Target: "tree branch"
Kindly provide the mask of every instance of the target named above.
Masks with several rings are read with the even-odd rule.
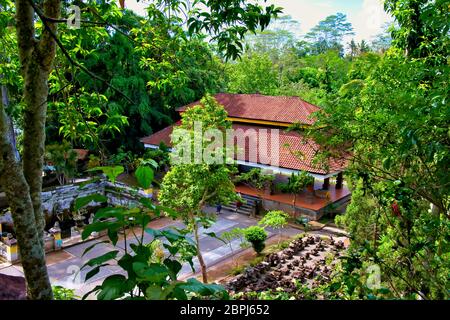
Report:
[[[76,61],[72,58],[67,50],[61,42],[53,30],[49,26],[42,13],[35,5],[32,0],[27,0],[30,4],[35,10],[37,14],[43,23],[44,27],[48,32],[51,37],[56,43],[64,55],[72,65],[78,68],[87,74],[94,79],[102,82],[110,88],[125,98],[130,103],[134,104],[136,103],[125,94],[102,78],[93,73],[81,64]]]

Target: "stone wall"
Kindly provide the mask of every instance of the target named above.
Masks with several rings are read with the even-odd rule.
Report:
[[[132,188],[127,185],[120,183],[112,183],[105,180],[98,180],[90,182],[68,185],[46,189],[42,193],[42,202],[43,210],[46,214],[48,218],[52,218],[55,214],[60,213],[66,210],[72,211],[74,203],[77,198],[97,194],[106,196],[108,200],[108,205],[113,206],[119,205],[131,207],[138,206],[140,197],[152,198],[152,190],[144,190],[136,188]],[[17,242],[13,237],[11,233],[2,232],[1,224],[8,225],[12,225],[11,215],[9,212],[4,215],[0,216],[0,257],[10,262],[14,262],[18,261],[20,257]],[[48,252],[59,250],[62,246],[61,229],[57,228],[51,228],[49,232],[45,232],[45,251]],[[96,207],[101,205],[100,203],[92,202],[87,206],[92,207]]]
[[[94,194],[98,194],[105,195],[105,187],[106,181],[97,181],[86,185],[74,184],[57,187],[47,189],[42,192],[42,202],[43,212],[47,211],[49,213],[60,212],[64,210],[70,210],[76,198],[88,196]]]
[[[42,192],[43,210],[48,212],[49,214],[62,212],[64,210],[70,210],[77,198],[97,194],[105,195],[108,199],[108,204],[114,206],[118,205],[129,206],[133,206],[137,204],[140,197],[150,197],[153,195],[141,189],[134,189],[125,184],[119,183],[114,184],[105,180],[101,180],[90,183],[67,185],[46,190]],[[95,206],[100,204],[93,202],[88,205],[91,206]]]

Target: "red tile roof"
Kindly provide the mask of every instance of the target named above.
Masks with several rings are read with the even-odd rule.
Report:
[[[171,146],[171,140],[170,136],[172,133],[173,129],[173,125],[162,130],[157,132],[150,136],[141,139],[141,142],[145,144],[159,146],[162,141],[166,146]]]
[[[287,123],[294,123],[313,124],[315,120],[310,118],[311,114],[321,109],[297,97],[279,96],[268,96],[257,94],[233,94],[221,93],[214,96],[219,103],[224,106],[228,113],[229,117]],[[197,101],[176,110],[181,112],[192,106],[198,105],[201,102]]]
[[[347,160],[330,159],[326,165],[313,164],[313,158],[319,150],[319,146],[314,141],[305,138],[297,132],[287,132],[279,128],[279,143],[278,147],[271,142],[270,134],[275,133],[276,128],[252,125],[246,125],[233,123],[233,128],[235,131],[241,129],[241,134],[246,134],[245,153],[238,154],[236,158],[243,161],[250,162],[256,162],[260,164],[271,165],[282,168],[294,170],[301,170],[324,175],[341,171],[343,171],[347,165]],[[151,136],[140,140],[145,144],[158,146],[161,141],[171,147],[170,136],[173,129],[173,125],[158,132]],[[251,158],[250,151],[250,145],[259,146],[259,140],[262,130],[267,130],[269,137],[267,140],[268,144],[268,148],[267,157],[264,158],[265,150],[259,150],[255,151],[256,159]],[[255,130],[256,135],[251,135],[251,129]]]
[[[89,150],[83,149],[73,149],[77,154],[77,160],[85,160],[87,159],[89,154]]]

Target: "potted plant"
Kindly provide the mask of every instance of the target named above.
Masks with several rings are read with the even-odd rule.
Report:
[[[246,184],[251,187],[256,189],[257,193],[263,192],[266,194],[273,194],[273,186],[274,176],[269,174],[263,174],[260,168],[254,168],[248,172],[244,173],[237,177],[237,181],[235,182],[240,182]]]
[[[297,175],[296,179],[298,179],[298,183],[302,188],[302,189],[306,188],[310,193],[314,192],[314,177],[307,172],[306,171],[302,171]]]
[[[272,195],[273,193],[273,184],[274,176],[268,175],[262,175],[261,178],[262,178],[265,192],[266,195]]]
[[[264,229],[264,228],[257,226],[252,226],[245,229],[245,238],[252,246],[257,255],[260,255],[263,250],[264,250],[265,246],[265,242],[267,238],[267,233]]]

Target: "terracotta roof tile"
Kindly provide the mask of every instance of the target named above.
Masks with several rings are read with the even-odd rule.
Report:
[[[89,154],[89,150],[83,149],[73,149],[77,154],[77,160],[83,160],[87,159]]]
[[[162,141],[165,145],[170,146],[171,144],[171,140],[170,136],[172,133],[173,129],[173,125],[162,130],[157,132],[150,136],[141,139],[140,141],[145,144],[158,146]]]
[[[236,158],[243,161],[250,162],[256,162],[260,164],[264,164],[273,165],[277,167],[294,170],[302,170],[319,174],[324,174],[333,173],[344,170],[347,165],[345,160],[330,159],[325,167],[313,163],[313,159],[319,150],[319,146],[314,141],[305,138],[297,132],[287,132],[279,128],[279,142],[278,147],[272,143],[272,138],[267,138],[268,146],[268,152],[258,149],[255,153],[256,159],[253,159],[250,154],[251,146],[259,146],[259,140],[262,130],[266,130],[269,135],[277,128],[233,123],[233,128],[235,131],[241,129],[240,133],[246,135],[245,152],[241,152]],[[145,144],[158,146],[161,141],[171,147],[170,138],[173,129],[173,125],[160,131],[151,136],[140,140]],[[256,134],[252,135],[250,130],[254,130]],[[235,137],[235,144],[238,142]]]
[[[221,93],[214,96],[219,103],[224,106],[228,113],[229,117],[268,121],[287,123],[295,123],[311,124],[315,121],[310,118],[311,114],[321,109],[297,97],[279,96],[268,96],[257,94],[233,94]],[[197,101],[186,106],[182,107],[176,110],[181,112],[192,106],[198,105],[201,102]]]

